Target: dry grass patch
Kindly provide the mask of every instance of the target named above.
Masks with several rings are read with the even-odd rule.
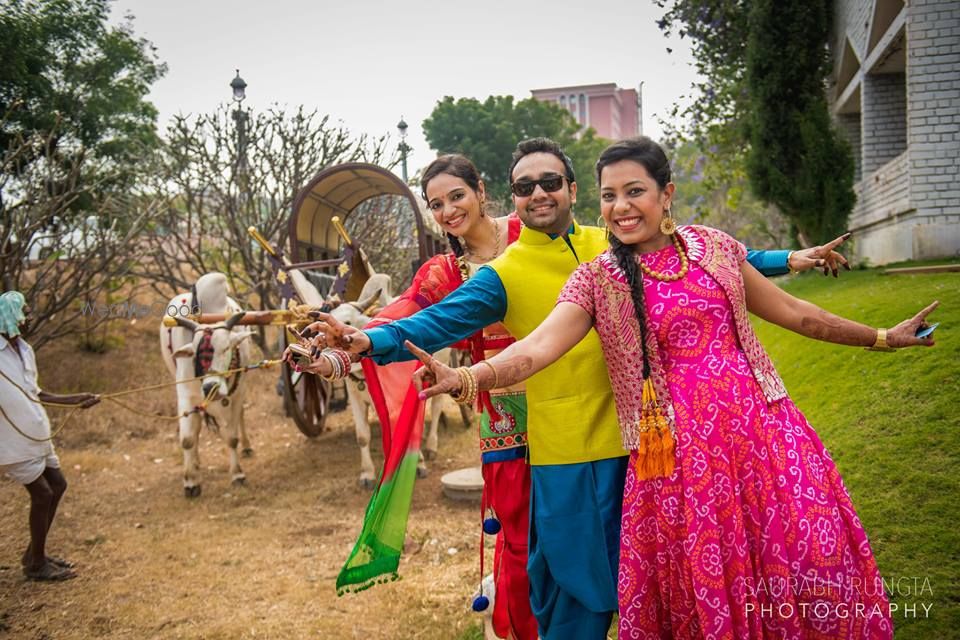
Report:
[[[6,480],[0,486],[0,637],[68,640],[85,638],[455,638],[478,621],[469,611],[469,599],[477,580],[477,507],[453,503],[442,497],[438,478],[447,471],[478,463],[475,431],[461,429],[457,412],[451,407],[438,461],[431,462],[431,476],[417,484],[400,581],[338,599],[333,581],[357,534],[370,493],[358,488],[359,458],[349,414],[334,414],[329,431],[313,441],[303,437],[285,415],[275,389],[276,371],[252,371],[245,413],[255,456],[241,461],[249,481],[246,487],[230,486],[225,444],[206,431],[200,444],[203,496],[190,501],[182,496],[180,455],[175,422],[138,417],[108,402],[76,416],[56,441],[69,487],[51,534],[48,551],[76,562],[80,577],[60,585],[25,582],[18,561],[27,540],[28,499],[24,489]],[[156,325],[142,321],[122,326],[123,347],[105,354],[82,353],[70,339],[46,347],[39,355],[42,386],[53,391],[114,391],[168,380],[158,350]],[[132,397],[143,410],[173,414],[176,406],[172,388]],[[375,460],[382,457],[378,440],[374,446]],[[51,414],[55,426],[63,414]]]

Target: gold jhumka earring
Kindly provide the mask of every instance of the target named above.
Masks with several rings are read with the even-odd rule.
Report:
[[[664,210],[662,219],[659,226],[662,233],[666,235],[673,235],[676,231],[676,224],[669,208],[665,208]]]

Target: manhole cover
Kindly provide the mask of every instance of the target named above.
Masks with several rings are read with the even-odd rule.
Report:
[[[471,467],[450,472],[442,476],[441,481],[444,495],[453,500],[464,501],[480,501],[483,487],[483,479],[480,467]]]

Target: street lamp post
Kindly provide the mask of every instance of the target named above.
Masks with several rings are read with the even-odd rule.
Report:
[[[407,157],[408,153],[412,149],[406,142],[406,138],[408,126],[402,116],[397,126],[401,140],[398,148],[401,154],[402,176],[404,183],[408,183]]]
[[[233,99],[236,104],[236,109],[232,112],[232,116],[236,124],[237,132],[237,167],[238,173],[242,173],[246,168],[246,159],[245,155],[246,145],[246,128],[247,114],[242,108],[242,103],[245,98],[245,90],[248,84],[239,76],[239,70],[237,69],[236,76],[230,83],[233,93]]]

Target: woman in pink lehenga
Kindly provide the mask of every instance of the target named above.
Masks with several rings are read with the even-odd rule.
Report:
[[[483,364],[454,372],[419,352],[428,366],[421,370],[426,397],[440,392],[465,393],[522,380],[545,368],[595,327],[600,335],[616,399],[624,446],[631,456],[624,487],[619,576],[620,639],[892,638],[889,607],[869,542],[834,463],[814,431],[792,401],[748,322],[747,311],[811,338],[878,349],[934,344],[914,336],[937,303],[886,332],[835,316],[776,288],[745,262],[745,247],[719,230],[698,226],[675,227],[668,212],[674,191],[667,159],[660,147],[646,137],[619,142],[605,150],[597,164],[602,213],[611,233],[611,250],[578,268],[563,290],[556,309],[532,334]]]

